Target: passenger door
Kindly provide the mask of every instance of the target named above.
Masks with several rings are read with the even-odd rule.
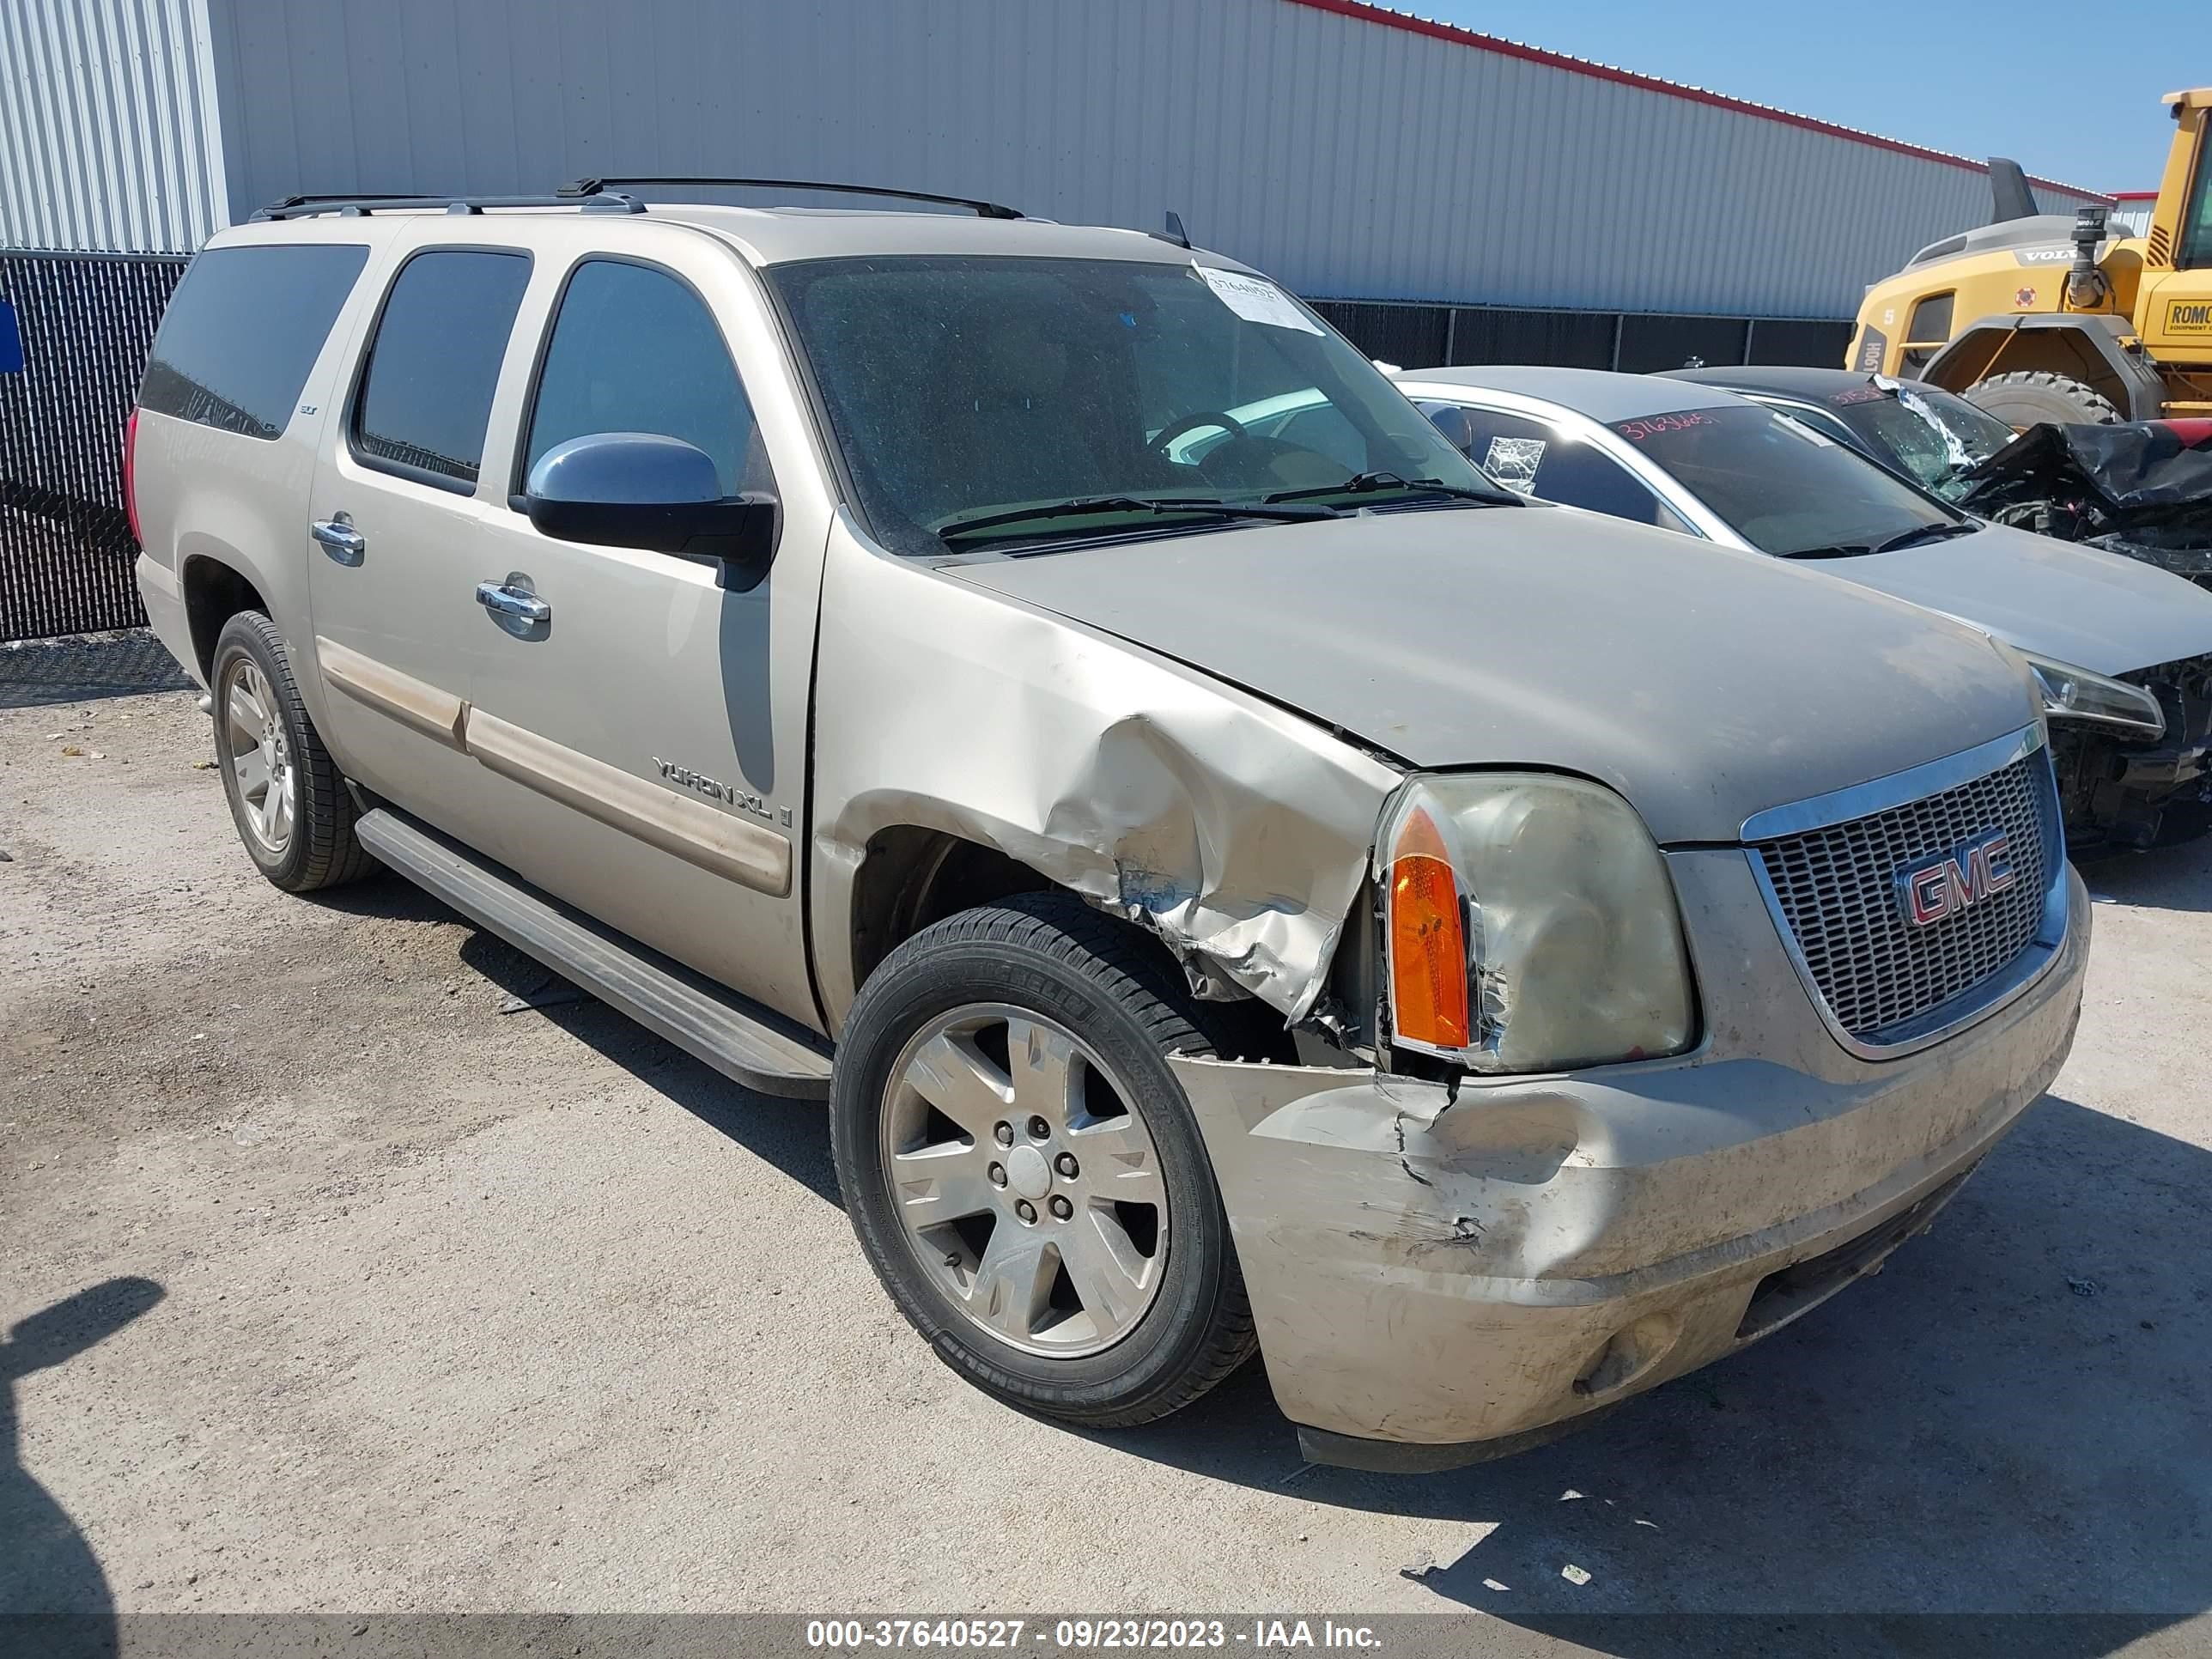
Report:
[[[661,434],[692,443],[714,460],[723,494],[777,493],[775,472],[720,314],[744,319],[740,332],[763,372],[782,367],[760,296],[732,256],[704,238],[665,242],[657,263],[590,252],[569,268],[551,305],[534,381],[519,402],[508,501],[488,513],[471,575],[532,599],[532,619],[483,611],[469,747],[497,779],[511,863],[536,884],[758,1001],[811,1024],[816,1018],[800,923],[799,883],[806,775],[806,709],[825,516],[787,504],[778,556],[760,585],[743,592],[720,586],[717,567],[680,556],[555,539],[532,526],[522,492],[536,460],[566,440],[611,431]]]
[[[1521,415],[1444,401],[1424,400],[1419,406],[1487,475],[1502,486],[1549,501],[1578,507],[1632,522],[1693,534],[1699,533],[1641,480],[1591,442],[1549,422]]]
[[[403,240],[400,261],[367,329],[337,419],[331,422],[312,490],[308,593],[331,743],[356,781],[470,844],[496,852],[500,825],[489,775],[464,752],[461,723],[477,657],[486,645],[475,603],[472,544],[493,505],[477,498],[489,414],[532,260],[518,247],[413,246]]]

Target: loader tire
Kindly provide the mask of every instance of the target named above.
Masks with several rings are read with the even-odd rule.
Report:
[[[2037,423],[2077,424],[2120,423],[2124,416],[2112,403],[2083,382],[2064,374],[2045,371],[2021,371],[1993,376],[1966,389],[1963,397],[1987,413],[2021,431]]]

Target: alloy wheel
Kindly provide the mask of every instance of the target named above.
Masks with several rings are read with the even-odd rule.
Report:
[[[955,1308],[993,1337],[1025,1353],[1070,1359],[1103,1351],[1133,1330],[1157,1297],[1167,1261],[1170,1217],[1159,1155],[1130,1091],[1087,1043],[1053,1020],[1004,1005],[969,1005],[937,1017],[912,1038],[892,1066],[882,1105],[882,1165],[906,1241],[923,1270]]]
[[[235,657],[218,688],[217,707],[224,731],[229,783],[240,806],[240,821],[259,847],[270,855],[281,855],[289,845],[296,811],[297,780],[282,713],[262,669],[250,656]]]

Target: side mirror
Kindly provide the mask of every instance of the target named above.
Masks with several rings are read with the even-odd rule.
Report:
[[[754,493],[724,497],[713,460],[697,447],[670,436],[632,432],[591,434],[567,441],[546,452],[531,470],[522,505],[532,524],[547,536],[583,544],[635,548],[716,564],[720,586],[747,592],[766,576],[780,530],[780,506],[774,496]]]

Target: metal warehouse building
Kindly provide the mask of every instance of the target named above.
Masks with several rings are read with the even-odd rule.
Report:
[[[1525,360],[1650,369],[1686,360],[1839,362],[1861,288],[1939,236],[1988,217],[1989,181],[1979,163],[1347,0],[9,0],[0,6],[0,288],[22,312],[31,372],[0,377],[0,565],[34,532],[15,524],[27,489],[112,501],[109,439],[179,257],[263,204],[295,192],[540,192],[578,174],[709,174],[861,181],[996,199],[1045,217],[1155,228],[1175,210],[1195,240],[1261,267],[1315,301],[1368,349],[1406,364]],[[2045,184],[2051,211],[2106,198]],[[0,638],[27,627],[0,599]]]

